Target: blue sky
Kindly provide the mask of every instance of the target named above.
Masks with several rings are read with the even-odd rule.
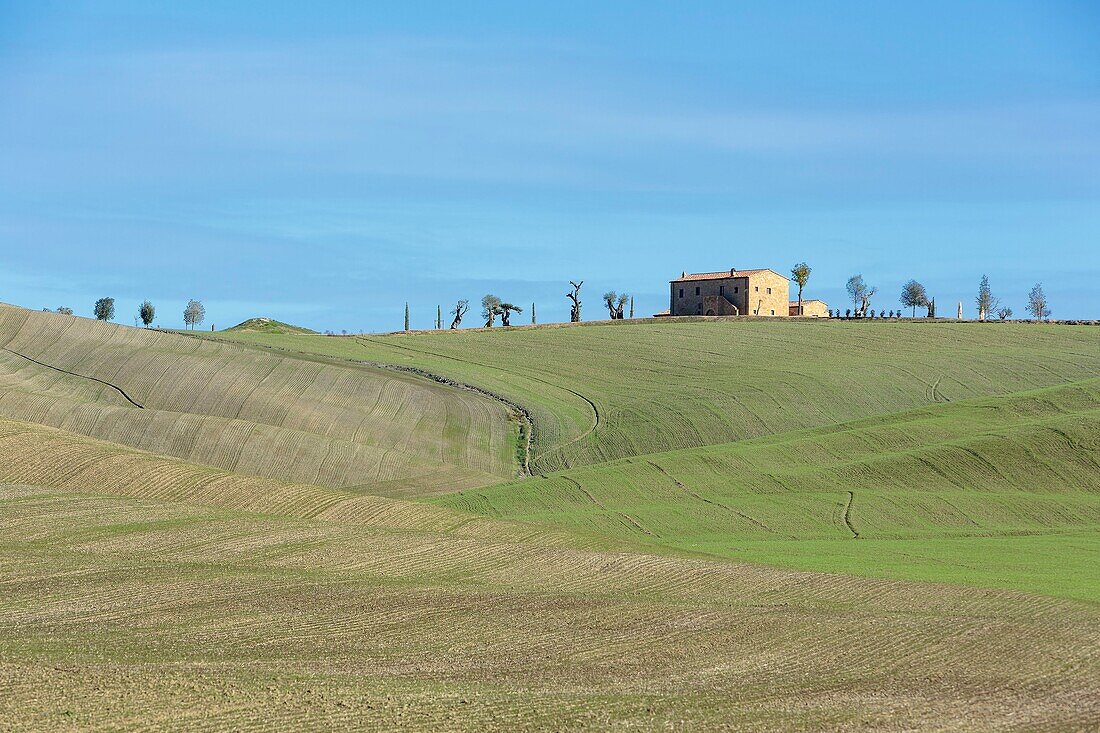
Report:
[[[66,305],[87,316],[97,296],[115,296],[120,322],[131,323],[141,299],[153,299],[163,326],[180,326],[186,300],[200,298],[218,329],[258,314],[333,331],[398,329],[408,299],[415,327],[430,327],[437,307],[492,292],[519,304],[537,303],[542,322],[567,318],[567,280],[585,279],[586,317],[600,317],[599,294],[611,288],[635,293],[639,314],[667,308],[668,280],[682,272],[766,266],[784,272],[801,259],[814,267],[808,294],[844,308],[843,282],[856,272],[881,289],[874,307],[894,309],[904,280],[921,280],[948,315],[962,299],[969,314],[981,273],[1020,315],[1030,285],[1042,280],[1056,317],[1100,317],[1100,5],[1088,2],[510,3],[346,3],[0,2],[0,300],[36,308]]]

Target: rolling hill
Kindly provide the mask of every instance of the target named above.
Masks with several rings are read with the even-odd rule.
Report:
[[[1005,394],[1084,379],[1100,374],[1100,329],[1088,326],[1039,326],[1023,323],[820,322],[751,320],[664,323],[659,321],[623,322],[548,329],[483,330],[361,337],[277,336],[258,334],[229,334],[235,341],[290,351],[414,366],[499,393],[528,409],[535,419],[533,470],[538,473],[657,452],[723,443],[903,411],[939,402]]]
[[[693,729],[735,727],[751,730],[1087,729],[1100,720],[1100,378],[1100,328],[1014,324],[723,322],[644,323],[351,338],[249,331],[188,335],[150,332],[0,306],[0,686],[0,723],[16,730],[140,727],[174,729]],[[529,477],[520,479],[528,421],[533,424]]]
[[[0,417],[29,421],[246,474],[302,481],[332,487],[377,486],[376,493],[428,492],[492,482],[516,473],[517,416],[497,401],[398,372],[331,360],[288,358],[150,330],[136,329],[0,305]]]

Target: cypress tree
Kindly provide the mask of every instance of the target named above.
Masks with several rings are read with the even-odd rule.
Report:
[[[635,315],[634,302],[634,298],[632,295],[630,301],[629,318],[634,320]]]
[[[437,311],[436,330],[442,330],[442,324],[441,305],[437,305]]]
[[[534,301],[531,306],[531,321],[532,325],[537,324],[536,311],[536,307]]]
[[[410,330],[410,325],[409,306],[407,301],[405,305],[404,328],[405,332]]]

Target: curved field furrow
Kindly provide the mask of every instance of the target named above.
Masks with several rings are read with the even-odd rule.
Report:
[[[1000,397],[955,402],[853,423],[619,461],[560,473],[537,482],[522,482],[468,490],[431,499],[433,503],[493,517],[535,523],[588,536],[650,542],[662,548],[821,570],[1033,589],[1080,598],[1100,598],[1100,577],[1088,569],[1100,540],[1100,378],[1054,388]]]
[[[454,489],[488,483],[515,475],[516,429],[507,408],[488,398],[412,376],[349,364],[341,365],[272,354],[163,333],[113,326],[55,314],[28,312],[0,304],[0,416],[36,422],[237,472],[336,487],[397,483],[405,487],[415,486],[415,476],[433,474]]]
[[[0,306],[0,347],[31,355],[37,364],[0,350],[0,688],[0,727],[18,729],[365,730],[718,729],[771,730],[1088,729],[1100,722],[1100,582],[1095,563],[1100,548],[1100,329],[1017,325],[763,322],[625,323],[606,326],[405,335],[362,339],[222,333],[249,345],[123,328]],[[520,412],[535,421],[530,466],[545,476],[499,484],[525,461],[527,427]],[[103,382],[115,383],[145,407],[139,411]],[[367,358],[396,364],[390,371],[357,362]]]
[[[958,400],[1004,394],[1085,379],[1100,372],[1100,328],[998,324],[894,322],[710,321],[688,323],[638,321],[574,327],[487,331],[483,330],[346,338],[303,335],[221,334],[217,337],[278,349],[356,360],[367,359],[423,369],[499,393],[530,410],[535,422],[532,471],[543,473],[635,455],[722,443],[908,410],[945,399]]]
[[[718,727],[734,722],[747,729],[891,730],[899,719],[917,728],[1089,727],[1097,718],[1100,617],[1093,606],[1018,593],[908,584],[622,552],[588,551],[507,538],[488,522],[466,536],[314,521],[9,485],[0,487],[0,545],[22,558],[18,566],[0,564],[0,679],[4,686],[0,717],[21,728],[139,725],[209,730],[346,727],[373,729],[600,729],[610,725]]]

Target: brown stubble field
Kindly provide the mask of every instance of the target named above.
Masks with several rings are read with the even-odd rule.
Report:
[[[496,536],[491,525],[479,532],[413,530],[266,515],[132,498],[113,498],[7,484],[3,490],[2,638],[3,720],[18,729],[124,727],[179,729],[299,728],[434,729],[604,728],[885,729],[1084,729],[1100,720],[1097,668],[1100,619],[1091,606],[1018,593],[860,579],[624,551],[586,550]]]

